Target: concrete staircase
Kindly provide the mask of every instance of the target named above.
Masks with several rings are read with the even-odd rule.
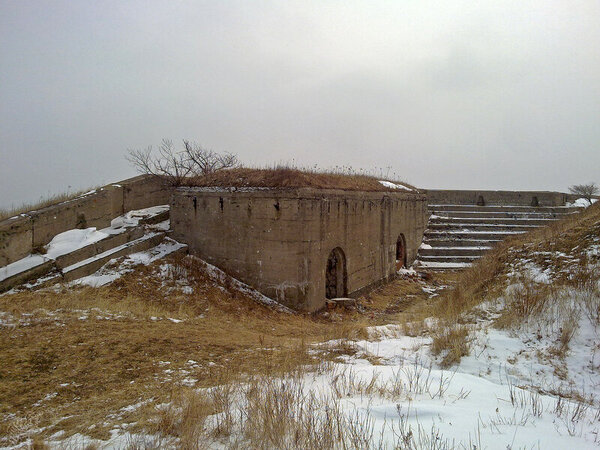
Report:
[[[21,260],[7,266],[0,268],[0,293],[32,281],[36,287],[44,284],[60,282],[69,282],[94,273],[112,259],[148,250],[162,243],[167,237],[169,225],[169,208],[154,211],[136,218],[133,223],[120,225],[116,228],[108,228],[100,231],[106,231],[108,236],[55,257],[49,257],[43,254],[33,254]]]
[[[516,234],[521,234],[545,226],[570,214],[578,212],[580,208],[563,206],[557,207],[500,206],[452,205],[432,204],[428,206],[431,214],[422,245],[418,252],[416,267],[434,270],[460,270],[469,266],[497,243]]]

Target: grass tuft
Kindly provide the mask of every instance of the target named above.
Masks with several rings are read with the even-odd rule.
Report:
[[[18,206],[13,206],[9,208],[0,208],[0,221],[22,214],[32,211],[37,210],[63,202],[78,197],[91,190],[92,189],[87,189],[74,192],[64,192],[40,198],[37,202],[25,203]]]

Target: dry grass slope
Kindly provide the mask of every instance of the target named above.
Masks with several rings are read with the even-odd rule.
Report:
[[[442,364],[449,365],[459,362],[461,357],[468,353],[468,334],[465,327],[473,318],[466,315],[477,306],[487,301],[492,301],[504,294],[508,283],[518,282],[518,286],[507,299],[508,304],[495,324],[500,327],[507,327],[525,320],[541,311],[550,303],[560,300],[560,289],[571,288],[583,291],[595,290],[600,277],[597,269],[589,266],[589,257],[585,249],[600,239],[600,204],[596,204],[579,213],[553,224],[502,242],[471,267],[458,275],[453,289],[446,290],[431,311],[438,320],[438,330],[434,336],[433,349],[436,354],[446,353]],[[534,283],[527,273],[515,273],[514,262],[520,260],[528,260],[542,270],[550,269],[555,276],[551,284]],[[568,324],[565,324],[565,334],[561,348],[563,354],[568,342]],[[560,259],[559,255],[569,255]]]
[[[251,378],[287,375],[323,364],[323,355],[310,351],[309,344],[334,339],[365,339],[367,326],[384,324],[414,316],[409,310],[428,296],[411,280],[400,280],[364,298],[365,311],[335,310],[328,317],[277,312],[258,304],[227,282],[217,286],[207,275],[201,262],[191,257],[174,256],[149,266],[143,266],[110,285],[99,288],[68,288],[28,291],[0,297],[0,437],[0,445],[22,442],[28,436],[43,441],[56,432],[65,431],[64,438],[77,433],[105,440],[113,427],[128,424],[128,431],[156,430],[156,405],[166,402],[190,402],[188,415],[181,416],[179,412],[168,413],[160,429],[161,433],[184,437],[189,419],[207,414],[201,400],[183,399],[181,392],[192,382],[195,388],[216,386]],[[334,359],[355,350],[350,346],[343,346],[324,357]],[[193,289],[193,293],[184,293],[177,286],[184,279]],[[136,410],[122,409],[146,401]]]
[[[191,178],[184,183],[189,186],[212,187],[218,186],[234,187],[238,188],[247,187],[295,188],[309,187],[323,189],[335,189],[369,191],[387,191],[392,190],[380,183],[377,177],[362,174],[326,172],[302,170],[288,167],[277,167],[272,169],[238,168],[219,171],[199,178]],[[394,182],[403,185],[415,190],[417,189],[401,181]]]

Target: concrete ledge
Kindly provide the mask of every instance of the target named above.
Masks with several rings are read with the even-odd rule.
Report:
[[[68,282],[94,273],[110,260],[116,258],[148,249],[155,246],[164,239],[166,233],[154,233],[142,237],[89,258],[64,268],[63,273],[63,279]]]
[[[140,238],[144,233],[143,228],[135,228],[125,232],[109,236],[99,241],[93,243],[67,254],[57,257],[55,261],[58,268],[62,270],[65,268],[85,259],[89,258],[124,244],[130,241]]]
[[[49,273],[56,268],[53,260],[50,260],[22,272],[16,274],[1,281],[0,282],[0,292],[3,292],[33,279],[38,278]]]

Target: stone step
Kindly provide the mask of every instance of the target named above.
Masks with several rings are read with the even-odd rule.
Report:
[[[425,237],[428,239],[432,239],[437,240],[441,239],[452,240],[463,239],[474,240],[495,241],[499,241],[525,233],[524,231],[498,231],[494,232],[484,231],[455,231],[425,230]]]
[[[163,211],[140,219],[139,220],[139,225],[153,225],[169,220],[170,216],[170,208]]]
[[[64,268],[62,271],[64,281],[71,281],[92,274],[102,267],[107,262],[112,259],[138,252],[146,250],[159,244],[164,238],[166,234],[163,232],[152,232],[134,240],[110,249],[104,252],[86,259]]]
[[[506,224],[468,223],[451,223],[444,222],[440,223],[429,223],[427,230],[430,231],[474,231],[483,232],[487,231],[492,232],[515,231],[528,232],[540,227],[536,225],[510,225]]]
[[[427,269],[433,271],[460,271],[465,269],[471,266],[473,264],[470,262],[459,263],[447,262],[432,262],[418,261],[416,265],[417,269]]]
[[[429,249],[425,248],[420,248],[418,251],[419,258],[427,256],[473,256],[477,257],[482,255],[491,249],[491,247],[468,247],[438,247]]]
[[[525,218],[478,218],[472,217],[468,218],[432,216],[429,221],[429,224],[472,224],[495,225],[508,225],[513,226],[517,225],[536,226],[546,226],[556,221],[556,219],[548,218],[537,218],[533,219]]]
[[[564,206],[550,207],[539,207],[517,206],[488,206],[466,205],[428,205],[429,211],[455,211],[478,212],[506,212],[513,213],[517,212],[532,213],[558,213],[562,214],[578,212],[582,209],[578,207],[568,207]]]
[[[501,241],[500,239],[492,240],[470,239],[451,239],[453,238],[445,239],[431,239],[425,238],[423,242],[428,245],[432,246],[433,248],[444,247],[470,247],[475,248],[480,247],[487,248],[492,247],[496,244]]]
[[[54,260],[47,259],[40,256],[40,259],[30,266],[23,267],[22,270],[14,270],[8,273],[4,274],[0,271],[0,275],[4,275],[0,280],[0,292],[6,291],[14,287],[25,283],[29,281],[46,275],[55,270]],[[31,255],[35,257],[40,255]]]
[[[479,255],[475,256],[457,255],[447,255],[445,256],[423,256],[419,257],[419,261],[424,262],[436,262],[457,263],[471,263],[481,257]]]
[[[106,238],[66,254],[60,256],[56,258],[56,266],[61,270],[78,262],[94,256],[139,238],[144,235],[144,227],[137,227],[124,232],[107,236]]]
[[[430,211],[433,215],[443,217],[466,218],[504,218],[527,219],[544,219],[546,218],[559,220],[569,215],[574,214],[573,212],[568,213],[540,212],[507,212],[485,211]]]
[[[423,241],[426,246],[418,250],[416,266],[421,268],[438,271],[451,270],[462,270],[478,259],[500,241],[519,235],[550,224],[567,216],[582,211],[577,207],[537,207],[494,205],[488,206],[466,205],[428,205],[431,214]]]

